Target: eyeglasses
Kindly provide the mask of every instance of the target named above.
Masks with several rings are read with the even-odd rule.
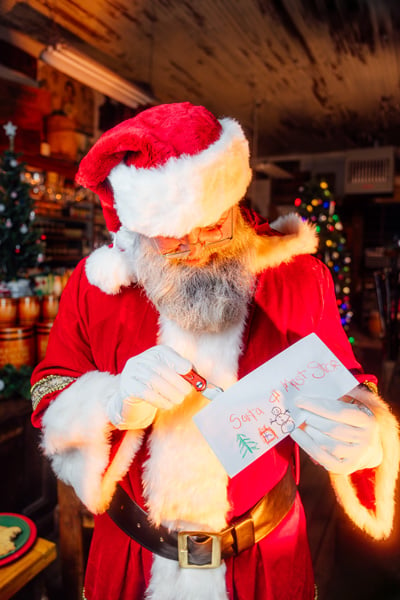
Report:
[[[216,247],[222,245],[233,238],[233,224],[234,220],[233,215],[234,210],[233,207],[223,213],[218,221],[214,224],[204,227],[195,229],[188,234],[180,238],[164,237],[160,236],[151,238],[155,246],[159,253],[168,258],[175,258],[173,257],[183,258],[191,253],[191,249],[195,246],[200,245],[205,248]]]

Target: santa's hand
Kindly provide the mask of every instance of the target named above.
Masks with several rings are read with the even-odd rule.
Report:
[[[297,427],[290,435],[305,452],[314,460],[330,471],[337,474],[348,475],[360,469],[377,467],[382,461],[382,448],[378,423],[373,413],[364,405],[348,395],[338,400],[306,397],[299,397],[293,402],[298,410],[295,419]]]
[[[191,363],[167,346],[159,345],[151,348],[140,354],[129,359],[119,377],[119,390],[110,401],[108,405],[108,415],[111,422],[120,429],[135,429],[147,427],[154,419],[157,409],[170,409],[176,405],[181,403],[192,390],[192,386],[179,375],[189,372],[192,367]]]

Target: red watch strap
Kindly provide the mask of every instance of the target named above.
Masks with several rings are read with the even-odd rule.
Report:
[[[207,385],[207,383],[206,379],[201,376],[193,369],[191,369],[188,373],[184,374],[181,374],[182,379],[183,378],[191,384],[196,390],[200,392],[206,389]]]

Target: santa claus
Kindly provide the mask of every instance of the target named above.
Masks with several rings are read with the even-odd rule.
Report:
[[[113,246],[99,248],[77,266],[62,296],[59,313],[52,328],[46,357],[32,375],[33,424],[42,428],[44,450],[59,478],[70,485],[95,516],[95,527],[86,571],[85,596],[88,600],[290,600],[313,600],[315,591],[302,504],[296,489],[296,444],[329,471],[338,500],[356,524],[378,540],[391,534],[394,489],[399,459],[397,423],[377,391],[375,377],[364,374],[341,327],[331,277],[326,267],[313,256],[317,243],[314,228],[292,214],[269,225],[239,206],[251,179],[248,144],[239,124],[230,118],[217,119],[203,107],[182,103],[152,107],[103,134],[81,163],[76,181],[99,194]],[[294,403],[300,416],[292,434],[234,477],[229,477],[191,419],[209,401],[182,376],[196,372],[224,389],[311,332],[315,332],[360,382],[348,397],[337,400],[300,397]]]

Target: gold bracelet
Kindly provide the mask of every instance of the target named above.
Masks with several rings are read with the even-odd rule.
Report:
[[[46,395],[53,392],[62,391],[66,387],[77,378],[73,377],[56,375],[50,375],[43,378],[34,384],[31,389],[31,397],[33,410],[35,410],[42,399]]]
[[[364,381],[363,381],[361,385],[362,385],[369,389],[368,390],[377,395],[379,394],[377,385],[374,382],[366,380]]]

